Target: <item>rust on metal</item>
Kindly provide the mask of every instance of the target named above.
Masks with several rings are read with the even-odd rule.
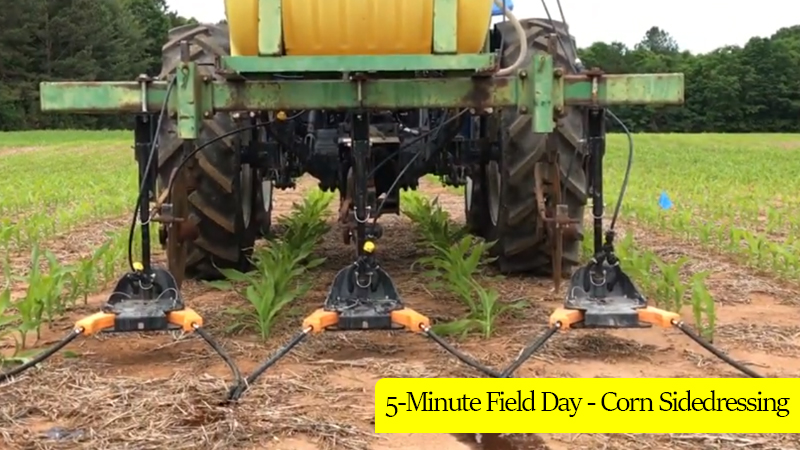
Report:
[[[599,106],[598,95],[599,85],[599,81],[605,73],[601,69],[594,67],[593,69],[587,70],[583,72],[590,80],[592,84],[591,87],[591,91],[590,104],[593,106]]]
[[[492,63],[482,67],[477,68],[475,71],[476,75],[481,76],[489,76],[500,70],[499,62],[499,58],[493,58]]]
[[[472,88],[463,98],[464,102],[471,105],[477,112],[482,112],[487,108],[492,106],[492,93],[494,89],[507,86],[509,82],[508,78],[500,77],[495,78],[487,77],[472,77]]]
[[[541,238],[543,233],[547,233],[553,238],[552,259],[552,264],[554,288],[556,291],[560,290],[562,276],[563,258],[563,237],[574,238],[577,234],[576,225],[580,223],[580,219],[569,218],[568,206],[562,202],[562,194],[563,184],[561,178],[559,158],[557,153],[552,153],[546,162],[540,162],[534,165],[535,193],[538,214],[543,226],[537,228],[537,238]],[[542,167],[547,164],[547,186],[545,186],[545,172]],[[549,209],[545,194],[551,200]]]
[[[548,51],[547,49],[549,55],[558,55],[558,49],[559,39],[558,34],[554,33],[550,33],[548,36],[547,45]]]
[[[355,228],[355,224],[350,215],[350,209],[353,203],[352,194],[355,189],[355,182],[353,174],[353,168],[351,167],[348,172],[347,176],[345,194],[342,199],[340,204],[338,220],[341,227],[343,242],[347,245],[349,245],[351,241],[352,232]]]
[[[168,184],[171,188],[171,194],[168,198],[172,205],[173,222],[168,224],[167,241],[168,269],[175,277],[177,285],[181,288],[185,275],[187,254],[186,241],[193,233],[191,228],[181,227],[188,217],[188,182],[185,170],[176,171],[171,176],[172,183]],[[186,141],[183,145],[183,157],[193,151],[193,141]]]

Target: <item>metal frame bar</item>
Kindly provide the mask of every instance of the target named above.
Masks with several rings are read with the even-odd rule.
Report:
[[[180,138],[197,139],[201,121],[218,112],[317,109],[337,110],[362,109],[472,108],[480,113],[490,107],[516,107],[521,113],[532,115],[532,128],[539,134],[553,131],[554,120],[566,106],[604,106],[625,104],[678,105],[684,101],[684,75],[679,73],[663,74],[606,75],[595,73],[564,75],[553,69],[553,59],[549,54],[535,54],[529,66],[518,71],[515,76],[500,77],[484,76],[459,76],[440,78],[373,79],[359,77],[352,81],[338,79],[217,81],[208,76],[200,76],[196,62],[183,62],[177,71],[177,86],[169,102],[169,111],[177,113]],[[45,112],[113,113],[137,113],[143,111],[142,98],[146,98],[146,111],[158,111],[166,96],[167,81],[147,82],[145,96],[140,82],[45,82],[40,85],[41,110]],[[283,58],[261,58],[265,65]],[[407,60],[400,57],[398,65]]]
[[[277,57],[231,56],[220,58],[217,67],[222,75],[285,73],[291,72],[306,73],[339,72],[403,72],[426,71],[467,71],[479,73],[491,72],[497,69],[497,56],[492,53],[482,53],[478,54],[452,55],[403,55],[381,56],[364,55],[342,56],[289,56]]]

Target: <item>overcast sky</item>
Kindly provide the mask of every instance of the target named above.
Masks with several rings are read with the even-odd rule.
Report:
[[[717,0],[672,0],[664,2],[649,0],[562,0],[562,6],[571,31],[575,35],[579,46],[584,47],[596,41],[620,41],[630,46],[639,42],[647,29],[654,25],[666,30],[674,37],[682,49],[687,49],[693,52],[707,52],[724,45],[743,45],[753,36],[769,36],[780,28],[798,24],[800,13],[800,2],[793,0],[761,0],[750,2],[744,0],[737,2]],[[224,17],[224,0],[167,0],[171,8],[184,16],[192,16],[202,22],[216,22]],[[546,17],[541,1],[531,0],[516,0],[514,11],[519,18],[534,17]],[[554,20],[558,20],[558,8],[555,0],[550,0],[547,5]]]

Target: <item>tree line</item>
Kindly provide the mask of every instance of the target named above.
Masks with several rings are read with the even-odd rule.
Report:
[[[161,67],[161,47],[165,42],[170,28],[190,23],[197,23],[195,19],[182,17],[168,8],[165,0],[27,0],[4,2],[0,18],[0,130],[13,130],[63,128],[118,128],[131,126],[132,118],[109,115],[95,116],[43,113],[39,111],[38,84],[43,81],[132,81],[142,72],[154,76],[159,74]]]
[[[590,47],[578,50],[579,56],[586,67],[598,67],[609,73],[657,73],[680,72],[685,74],[685,104],[681,106],[656,108],[650,107],[634,107],[614,108],[615,112],[635,132],[725,132],[736,133],[759,132],[796,132],[800,130],[800,25],[781,29],[769,37],[753,37],[743,46],[726,46],[705,54],[695,54],[681,50],[669,33],[657,27],[649,28],[641,42],[631,49],[620,43],[594,43]]]
[[[43,81],[92,80],[134,80],[138,74],[158,75],[161,68],[161,48],[171,27],[197,22],[169,10],[165,0],[26,0],[22,2],[6,2],[0,15],[0,130],[14,130],[59,128],[117,128],[131,126],[129,117],[44,114],[39,111],[38,84]],[[800,25],[779,30],[771,37],[753,37],[745,46],[727,46],[703,55],[683,51],[667,31],[654,27],[647,30],[641,42],[631,48],[619,42],[598,42],[577,52],[586,67],[598,67],[609,73],[650,73],[683,72],[686,80],[686,103],[679,107],[618,107],[613,110],[634,132],[796,132],[800,127]]]

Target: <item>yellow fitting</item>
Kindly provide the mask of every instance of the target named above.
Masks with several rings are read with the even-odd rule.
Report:
[[[367,253],[373,253],[375,249],[375,245],[374,242],[370,241],[366,241],[363,246],[363,250]]]
[[[133,265],[133,269],[136,271],[143,271],[144,269],[144,267],[142,263],[140,262],[134,262]]]
[[[286,120],[287,118],[287,114],[283,111],[278,111],[276,115],[277,120],[282,121]]]

